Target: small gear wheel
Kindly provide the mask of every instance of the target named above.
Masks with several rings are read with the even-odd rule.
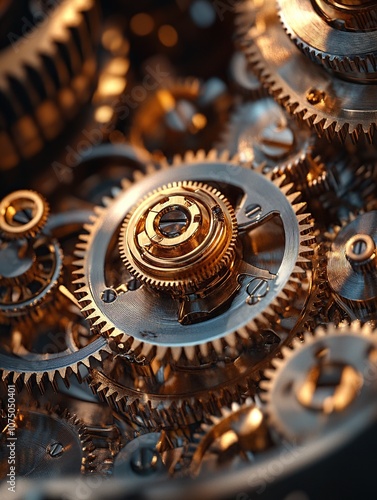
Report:
[[[142,282],[155,288],[176,290],[187,294],[198,290],[205,282],[231,265],[234,260],[237,234],[237,224],[235,214],[231,205],[219,191],[202,183],[190,182],[173,183],[162,187],[146,196],[127,216],[120,232],[120,254],[129,272]]]
[[[287,183],[292,182],[299,191],[301,191],[306,200],[310,200],[313,195],[318,195],[333,189],[336,185],[334,177],[328,172],[320,155],[316,153],[317,146],[316,139],[309,128],[299,124],[290,116],[270,97],[265,97],[253,102],[248,102],[238,106],[235,110],[217,148],[221,150],[229,150],[231,154],[238,154],[241,161],[250,162],[254,168],[263,167],[263,172],[271,172],[275,178],[285,174]]]
[[[341,227],[336,227],[331,237],[332,241],[328,254],[327,272],[328,282],[334,296],[338,303],[352,318],[366,321],[375,317],[377,309],[377,212],[376,210],[362,214],[346,223]]]
[[[38,193],[28,190],[19,190],[11,193],[4,197],[0,202],[0,236],[5,239],[35,238],[43,229],[47,221],[49,213],[49,207],[45,199]]]
[[[265,376],[268,380],[261,382],[261,388],[266,391],[262,396],[266,403],[266,409],[271,425],[286,439],[295,443],[300,443],[313,440],[337,429],[341,425],[349,425],[351,430],[353,419],[357,418],[357,428],[362,429],[364,423],[368,422],[375,413],[374,403],[376,395],[376,385],[370,381],[370,377],[375,377],[377,354],[377,337],[369,324],[362,326],[358,321],[349,324],[344,322],[337,327],[331,324],[324,328],[319,326],[314,335],[307,333],[303,342],[296,341],[291,348],[285,347],[282,351],[282,357],[274,359],[273,368],[265,371]]]

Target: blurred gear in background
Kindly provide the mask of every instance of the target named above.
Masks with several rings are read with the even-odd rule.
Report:
[[[377,9],[372,1],[173,0],[131,2],[90,0],[0,0],[0,410],[0,498],[48,498],[168,498],[321,500],[375,498],[374,450],[377,445],[377,332],[376,104],[377,90]]]

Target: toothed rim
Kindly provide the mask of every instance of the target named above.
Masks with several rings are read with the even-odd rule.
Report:
[[[255,21],[251,27],[249,19],[244,15],[240,15],[238,22],[239,26],[238,30],[242,41],[242,47],[246,54],[247,58],[271,96],[291,114],[311,128],[315,130],[318,136],[326,138],[330,142],[337,140],[343,143],[349,140],[355,144],[359,141],[360,137],[364,137],[372,144],[377,128],[377,124],[371,117],[368,121],[358,120],[349,114],[347,118],[331,116],[312,104],[310,108],[304,95],[300,97],[290,89],[290,85],[276,72],[272,72],[270,66],[264,58],[255,42],[259,35],[255,31]],[[298,49],[292,44],[292,52],[297,60],[298,56],[302,57],[301,66],[312,70],[313,61],[308,60],[301,52],[295,53]],[[266,0],[264,8],[268,14],[268,21],[271,22],[271,9],[274,4],[274,0]],[[316,72],[322,71],[324,77],[330,82],[339,80],[315,65]],[[276,8],[272,18],[286,38],[284,30],[279,21]],[[352,94],[352,87],[359,84],[351,82],[342,81],[342,85],[350,87],[348,94]],[[312,88],[316,87],[314,79]]]
[[[290,277],[277,295],[265,309],[264,314],[254,319],[248,324],[232,333],[205,343],[196,345],[172,346],[148,343],[124,333],[107,320],[103,315],[101,310],[91,297],[89,278],[86,274],[86,252],[89,248],[94,235],[101,220],[101,216],[111,205],[112,199],[104,198],[104,205],[108,208],[97,207],[95,211],[96,215],[92,217],[91,223],[84,226],[88,233],[80,236],[81,242],[77,246],[75,255],[81,259],[73,263],[78,269],[73,273],[78,277],[74,282],[78,287],[75,293],[79,296],[82,311],[96,331],[111,337],[125,344],[130,349],[148,357],[153,349],[156,357],[162,360],[169,358],[178,361],[184,352],[187,359],[194,359],[201,350],[207,351],[212,348],[221,355],[225,346],[235,346],[239,339],[248,339],[251,333],[258,332],[259,328],[269,325],[269,320],[275,321],[278,313],[287,305],[289,298],[301,283],[300,277],[306,273],[306,268],[311,262],[308,256],[313,253],[312,243],[313,239],[312,225],[307,223],[310,214],[300,214],[306,203],[296,203],[300,193],[287,194],[292,191],[292,184],[282,186],[285,176],[272,180],[270,173],[263,176],[278,188],[285,197],[295,215],[297,221],[298,253]],[[218,153],[215,149],[206,154],[202,149],[195,154],[189,150],[184,157],[175,156],[172,165],[167,160],[163,160],[159,166],[162,170],[190,163],[194,164],[198,163],[225,162],[245,168],[237,163],[237,156],[229,160],[229,152]],[[140,172],[135,172],[135,181],[143,178],[147,175],[156,171],[155,165],[149,165],[145,175]],[[128,180],[123,186],[125,191],[130,185]]]
[[[232,206],[223,194],[216,189],[201,182],[189,181],[183,181],[165,185],[144,196],[127,215],[123,223],[120,231],[119,242],[120,255],[128,271],[139,280],[144,283],[153,287],[163,290],[184,290],[194,288],[204,281],[212,277],[219,271],[231,264],[234,258],[237,235],[237,223],[235,214]],[[129,223],[136,210],[150,197],[160,192],[174,187],[179,188],[188,188],[201,189],[222,201],[228,211],[228,215],[230,219],[232,227],[232,235],[228,244],[221,256],[220,260],[213,265],[208,264],[197,269],[194,275],[182,279],[170,280],[159,280],[146,275],[143,270],[136,267],[130,260],[127,254],[125,233],[126,233]]]
[[[329,52],[323,51],[314,47],[301,38],[292,28],[288,20],[284,9],[286,3],[289,9],[294,8],[293,2],[288,3],[280,0],[278,3],[278,14],[284,30],[291,40],[306,56],[326,69],[332,70],[345,76],[349,73],[353,73],[356,69],[361,74],[367,75],[369,66],[375,72],[377,68],[377,52],[367,51],[360,55],[350,56],[346,54],[332,54],[329,45],[337,41],[332,42],[332,34],[343,36],[344,32],[336,29],[330,26],[327,21],[320,16],[310,1],[306,2],[310,11],[310,13],[303,9],[301,13],[307,15],[312,14],[315,18],[316,22],[322,23],[320,27],[311,22],[312,27],[315,25],[314,29],[324,29],[328,31],[328,37],[324,34],[325,43]],[[359,49],[360,45],[360,37],[369,38],[370,32],[348,32],[349,45],[353,44],[353,47]],[[347,49],[346,44],[343,48]],[[356,41],[355,36],[359,38]]]

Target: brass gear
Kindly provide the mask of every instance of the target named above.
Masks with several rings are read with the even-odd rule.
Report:
[[[293,115],[316,131],[318,135],[330,141],[337,140],[356,143],[364,139],[372,143],[376,133],[375,86],[342,79],[315,64],[298,49],[287,35],[279,20],[275,0],[264,0],[260,2],[245,2],[245,9],[252,11],[252,15],[242,14],[238,20],[239,30],[248,59],[271,95]]]
[[[237,223],[233,208],[226,198],[217,190],[202,183],[186,181],[169,184],[158,189],[142,199],[127,216],[120,231],[120,254],[129,272],[142,282],[154,288],[169,290],[179,294],[194,292],[205,282],[227,267],[232,267],[235,257],[235,249],[237,234]]]
[[[181,461],[183,466],[192,478],[204,472],[209,473],[232,465],[232,461],[251,462],[255,460],[255,455],[268,449],[272,443],[265,416],[260,409],[250,398],[249,399],[241,405],[233,403],[231,408],[223,407],[219,416],[212,415],[207,418],[207,422],[202,424],[198,432],[194,434],[193,440],[185,449]]]
[[[41,232],[47,221],[49,213],[49,207],[46,201],[40,194],[30,190],[19,190],[11,193],[4,197],[0,202],[0,237],[8,239],[35,238]]]

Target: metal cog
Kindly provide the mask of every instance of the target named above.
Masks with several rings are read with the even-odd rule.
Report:
[[[297,443],[313,440],[334,430],[341,424],[351,422],[353,417],[359,418],[358,428],[362,429],[361,420],[369,419],[376,393],[376,385],[369,379],[376,370],[377,336],[370,325],[355,321],[351,324],[343,323],[338,326],[330,324],[325,327],[320,327],[312,334],[306,332],[303,342],[295,341],[293,345],[282,349],[282,357],[274,360],[272,369],[265,370],[265,380],[259,384],[264,391],[261,395],[266,404],[265,408],[270,422],[280,435],[292,442]]]
[[[237,223],[234,211],[228,200],[216,189],[199,182],[181,181],[163,186],[145,196],[126,217],[120,232],[119,247],[121,257],[128,270],[135,278],[152,287],[163,290],[183,291],[189,293],[199,289],[201,284],[231,265],[234,259],[237,234]],[[177,245],[187,245],[190,251],[188,260],[177,262]],[[164,267],[158,272],[156,268],[159,262],[159,253],[166,261]],[[176,208],[180,198],[185,207],[183,210]],[[209,209],[207,213],[203,209],[206,202]],[[167,267],[167,262],[171,262],[172,268]],[[164,213],[160,218],[158,213]],[[200,234],[196,237],[195,232]]]
[[[64,312],[56,310],[49,314],[45,314],[36,322],[29,320],[25,320],[13,326],[5,326],[1,327],[2,342],[0,348],[0,378],[16,385],[19,392],[25,385],[30,391],[35,385],[43,392],[47,385],[52,385],[56,390],[59,376],[69,386],[69,378],[73,373],[80,382],[85,375],[85,368],[96,366],[111,352],[106,339],[100,336],[92,335],[84,319],[77,308],[66,302],[64,306]]]
[[[194,434],[192,442],[185,448],[181,461],[184,470],[192,477],[198,476],[204,469],[206,473],[217,471],[222,468],[235,468],[239,462],[251,462],[255,460],[255,455],[268,449],[272,443],[265,417],[261,410],[250,398],[249,399],[241,405],[233,403],[231,408],[223,407],[220,416],[209,416],[206,423],[202,423],[198,432]]]
[[[243,14],[238,21],[239,33],[243,40],[243,47],[249,60],[257,74],[272,96],[292,114],[315,130],[318,135],[330,141],[337,139],[343,142],[357,142],[364,138],[372,143],[376,134],[375,85],[365,85],[341,79],[316,65],[301,52],[290,40],[280,22],[274,0],[265,0],[256,7],[254,2],[247,2],[248,8],[253,11],[253,16]],[[254,23],[250,25],[250,17],[254,17]]]
[[[90,436],[84,423],[74,414],[65,409],[35,406],[22,406],[18,408],[16,419],[16,427],[15,434],[17,438],[16,469],[19,477],[26,476],[40,479],[60,477],[62,473],[71,474],[77,473],[88,474],[93,473],[93,464],[96,458],[96,448]],[[7,463],[8,455],[8,449],[6,445],[7,433],[3,431],[0,437],[2,444],[0,451],[0,477],[5,478],[9,468]],[[2,428],[6,430],[6,423],[4,422]]]
[[[306,56],[326,69],[337,73],[346,79],[352,80],[367,81],[375,80],[377,75],[377,34],[375,30],[377,26],[376,17],[368,31],[364,28],[348,30],[344,29],[344,25],[337,25],[336,19],[330,20],[326,12],[321,10],[321,5],[330,8],[331,2],[320,0],[306,0],[302,1],[294,0],[278,0],[278,9],[280,18],[284,28],[289,37]],[[361,11],[363,6],[357,5],[354,9]],[[372,9],[376,15],[377,9],[372,6]],[[299,9],[300,17],[296,16]]]
[[[76,255],[81,259],[76,262],[77,292],[82,310],[89,320],[94,330],[115,338],[120,337],[125,351],[134,352],[148,359],[156,358],[162,361],[167,355],[177,361],[184,353],[187,360],[200,359],[201,355],[213,351],[221,355],[225,347],[234,348],[241,339],[248,339],[257,333],[260,325],[268,325],[268,319],[273,319],[296,287],[310,262],[307,258],[312,251],[310,245],[312,240],[311,225],[306,223],[309,215],[301,214],[304,204],[296,204],[297,194],[288,194],[292,185],[281,187],[284,178],[271,181],[269,176],[264,176],[238,164],[236,159],[228,160],[228,154],[223,154],[219,159],[216,152],[211,152],[207,157],[200,151],[196,156],[189,152],[184,159],[176,158],[174,164],[163,163],[160,170],[144,178],[138,173],[139,182],[130,187],[128,182],[125,188],[114,200],[105,199],[106,208],[98,207],[91,223],[84,228],[89,232],[81,236],[82,243],[78,245]],[[139,200],[141,190],[149,192],[163,184],[167,176],[171,182],[183,180],[210,181],[218,183],[222,180],[234,185],[245,187],[245,178],[242,182],[235,180],[246,175],[262,189],[270,188],[286,206],[279,216],[284,218],[287,231],[294,231],[286,245],[283,258],[285,262],[274,283],[272,296],[266,301],[265,296],[269,297],[270,287],[265,277],[257,283],[253,279],[246,284],[248,300],[243,300],[238,293],[239,318],[235,325],[228,325],[228,331],[222,333],[224,322],[219,317],[212,320],[211,329],[216,334],[208,340],[208,327],[200,334],[200,323],[195,325],[196,333],[187,341],[188,330],[192,331],[189,325],[174,324],[174,336],[165,329],[163,337],[155,333],[155,315],[164,306],[160,302],[157,310],[150,302],[151,295],[146,287],[139,287],[130,294],[126,285],[110,287],[106,282],[106,255],[110,241],[107,236],[116,234],[124,219],[134,204],[132,200],[134,192]],[[139,320],[128,315],[127,326],[111,315],[120,304],[126,304],[131,297],[133,302],[139,296],[148,301],[149,317],[154,324],[148,325],[148,318],[144,318],[143,330],[140,332]],[[263,215],[271,216],[273,204],[260,196],[256,187],[253,196],[254,203],[267,204],[268,208],[251,214],[251,218],[245,216],[244,210],[248,204],[245,197],[237,208],[238,231],[244,231],[264,221]],[[253,296],[252,287],[262,288],[262,296]],[[242,321],[244,304],[253,306],[252,312],[246,307],[246,317]],[[182,328],[185,332],[185,342],[177,331]],[[144,316],[139,308],[137,318]],[[106,226],[106,238],[101,234]],[[258,276],[265,275],[259,268]],[[285,261],[289,254],[290,264]],[[100,280],[96,285],[93,279]],[[251,269],[255,273],[255,265]]]
[[[8,32],[9,37],[13,37],[12,43],[1,51],[0,58],[2,68],[8,68],[0,74],[0,95],[2,104],[0,118],[0,145],[3,153],[0,162],[0,168],[8,169],[16,166],[20,160],[29,159],[41,150],[45,143],[57,137],[67,122],[75,116],[78,110],[89,98],[95,77],[96,65],[95,51],[99,22],[98,3],[94,0],[67,0],[60,2],[54,2],[56,6],[51,10],[44,6],[38,14],[43,16],[43,20],[32,33],[23,37]]]
[[[57,240],[42,235],[31,241],[23,240],[0,241],[0,322],[12,322],[28,315],[39,319],[42,306],[51,302],[53,292],[57,289],[62,270],[62,253]]]
[[[40,194],[30,190],[19,190],[11,193],[4,197],[0,202],[0,235],[6,239],[35,238],[43,229],[47,221],[49,213],[49,207],[46,200]]]
[[[337,303],[342,307],[351,318],[365,321],[376,318],[377,307],[376,269],[377,221],[377,211],[373,210],[344,221],[343,227],[335,226],[332,233],[328,233],[329,242],[327,271],[328,283]]]
[[[314,195],[316,196],[333,188],[335,181],[326,168],[320,156],[316,154],[316,140],[309,128],[301,126],[291,117],[270,97],[266,97],[253,102],[244,103],[236,108],[217,148],[221,150],[228,150],[232,154],[238,154],[241,161],[251,162],[254,168],[263,167],[263,172],[271,172],[274,177],[285,175],[287,183],[292,182],[295,186],[308,200]]]

